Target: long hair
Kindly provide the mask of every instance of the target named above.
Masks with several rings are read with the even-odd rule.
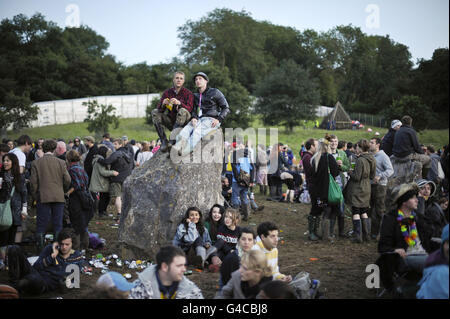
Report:
[[[196,225],[197,231],[199,232],[200,236],[203,236],[204,230],[203,220],[203,216],[201,211],[199,208],[195,207],[189,207],[185,213],[183,219],[181,223],[184,225],[186,230],[188,230],[189,225],[188,224],[185,220],[189,218],[189,212],[191,211],[195,211],[199,213],[199,220],[197,224]]]
[[[12,153],[6,153],[8,154],[4,154],[2,158],[3,163],[6,157],[12,162],[12,164],[10,172],[13,177],[14,182],[16,190],[21,188],[21,179],[20,168],[18,159],[16,155]],[[6,172],[4,166],[3,164],[1,171],[3,176],[5,172]]]
[[[216,204],[212,206],[208,214],[205,219],[205,221],[208,221],[210,225],[210,233],[213,234],[217,234],[217,232],[219,225],[223,223],[224,218],[225,214],[225,209],[222,205],[218,204]],[[215,207],[219,208],[219,209],[221,216],[220,220],[216,222],[213,220],[212,215],[213,210]]]
[[[312,156],[311,160],[311,164],[312,166],[314,162],[314,168],[315,172],[317,172],[319,163],[322,155],[330,152],[329,142],[330,141],[325,138],[322,138],[318,140],[318,147],[316,153]]]

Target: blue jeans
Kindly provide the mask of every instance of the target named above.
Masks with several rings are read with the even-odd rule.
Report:
[[[232,207],[236,208],[241,206],[241,204],[245,206],[248,205],[248,188],[246,187],[240,186],[237,182],[233,181],[232,186],[232,194],[231,203]]]
[[[208,117],[201,117],[197,122],[196,127],[193,126],[191,120],[180,132],[176,138],[177,145],[181,139],[187,140],[187,144],[183,150],[181,154],[185,155],[191,152],[195,147],[200,140],[209,133],[219,128],[220,126],[220,122],[214,127],[211,126],[214,118]]]
[[[60,232],[62,230],[63,226],[64,203],[59,203],[56,202],[52,203],[37,203],[37,214],[36,229],[36,233],[40,233],[45,234],[48,224],[50,220],[52,221],[54,233]]]

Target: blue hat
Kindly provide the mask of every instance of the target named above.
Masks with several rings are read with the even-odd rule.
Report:
[[[136,286],[134,285],[136,284],[128,282],[124,277],[124,276],[117,272],[109,272],[99,277],[96,284],[97,287],[103,287],[110,288],[114,287],[120,291],[129,291]]]

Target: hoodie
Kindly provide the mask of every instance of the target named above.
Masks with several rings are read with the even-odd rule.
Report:
[[[367,153],[363,153],[357,157],[354,171],[350,172],[350,190],[347,190],[347,194],[351,194],[350,198],[351,206],[359,208],[367,208],[369,207],[371,192],[371,186],[370,181],[375,177],[376,173],[376,161],[373,155]]]

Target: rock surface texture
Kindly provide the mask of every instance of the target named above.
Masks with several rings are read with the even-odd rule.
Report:
[[[154,258],[160,247],[171,243],[177,228],[188,207],[199,207],[204,217],[215,203],[223,204],[223,198],[221,194],[221,177],[223,158],[223,135],[220,129],[206,136],[196,147],[192,153],[180,158],[175,152],[165,153],[159,151],[141,167],[136,168],[123,184],[121,219],[119,229],[119,240],[124,258],[145,257]]]

